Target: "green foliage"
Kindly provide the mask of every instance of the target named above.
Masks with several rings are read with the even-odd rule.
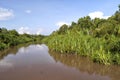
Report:
[[[21,35],[16,32],[18,31],[12,30],[8,30],[4,28],[0,28],[0,50],[4,50],[6,48],[20,44],[30,42],[42,42],[47,44],[50,49],[64,54],[75,54],[87,57],[89,57],[95,62],[96,62],[107,65],[112,64],[116,64],[120,65],[120,4],[119,6],[119,10],[115,12],[116,13],[107,19],[100,19],[98,18],[92,19],[88,16],[84,17],[79,19],[77,23],[74,22],[69,26],[65,24],[61,26],[59,30],[55,31],[49,36],[45,37],[41,35],[35,35],[23,34]]]
[[[89,16],[85,16],[87,17],[81,18],[78,20],[78,26],[82,28],[82,29],[89,28],[93,26],[91,19]]]
[[[62,25],[58,31],[58,34],[65,34],[68,28],[68,25],[64,24],[65,25]]]
[[[11,46],[14,46],[20,44],[31,42],[40,42],[41,40],[44,36],[40,35],[35,35],[25,34],[27,33],[23,34],[17,34],[19,33],[15,30],[8,30],[5,28],[0,28],[0,50],[3,50]]]
[[[107,19],[100,19],[98,18],[92,19],[88,16],[84,17],[79,19],[77,23],[73,22],[72,23],[69,27],[66,25],[61,26],[59,30],[58,31],[54,31],[51,35],[43,39],[43,42],[47,44],[50,49],[51,50],[59,52],[65,54],[77,54],[83,56],[87,56],[91,58],[94,62],[96,62],[107,65],[112,64],[120,64],[120,5],[119,7],[119,11],[116,11],[116,13]]]
[[[6,47],[7,49],[7,45],[3,43],[0,43],[0,50],[4,50]]]

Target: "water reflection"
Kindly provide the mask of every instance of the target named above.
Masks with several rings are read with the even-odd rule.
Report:
[[[120,78],[119,76],[120,74],[120,67],[114,66],[105,66],[92,63],[89,59],[78,57],[80,56],[72,55],[68,55],[53,53],[54,52],[50,53],[48,52],[49,50],[47,46],[43,44],[42,45],[36,44],[37,45],[32,45],[21,47],[22,48],[18,47],[14,48],[7,51],[6,52],[4,56],[3,55],[0,61],[0,80],[116,80]],[[4,53],[5,52],[1,53],[4,54]]]
[[[109,80],[119,80],[120,78],[120,66],[114,65],[107,66],[95,63],[92,62],[89,58],[77,56],[78,55],[70,55],[62,54],[51,52],[50,55],[54,57],[55,60],[61,62],[66,65],[69,66],[79,69],[79,71],[85,73],[83,72],[90,74],[91,75],[95,74],[103,76],[107,76],[111,79]]]
[[[12,65],[12,64],[4,60],[1,60],[0,62],[0,66],[5,67],[11,67]]]
[[[24,47],[28,47],[26,46],[30,45],[30,43],[26,44],[23,45],[23,44],[13,47],[11,47],[3,51],[0,51],[0,60],[7,56],[7,55],[11,54],[15,55],[20,48],[24,46]]]

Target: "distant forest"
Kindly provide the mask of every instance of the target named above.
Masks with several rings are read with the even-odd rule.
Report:
[[[36,42],[41,40],[44,36],[42,35],[32,35],[24,33],[25,34],[20,34],[15,30],[8,30],[5,28],[0,28],[0,50],[3,50],[12,46],[15,46],[19,44],[22,44],[30,42]]]

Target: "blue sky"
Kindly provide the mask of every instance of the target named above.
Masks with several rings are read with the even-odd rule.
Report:
[[[68,24],[69,24],[73,21],[75,21],[75,22],[81,17],[87,16],[88,15],[92,18],[97,17],[102,18],[106,18],[114,14],[117,9],[118,11],[118,4],[120,4],[120,0],[0,0],[0,27],[4,27],[8,29],[15,29],[20,33],[24,33],[24,32],[32,34],[43,34],[47,35],[51,33],[53,31],[59,29],[59,26],[65,23]]]

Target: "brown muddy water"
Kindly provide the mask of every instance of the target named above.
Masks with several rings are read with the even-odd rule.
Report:
[[[51,52],[49,54],[49,50],[47,46],[43,44],[42,45],[36,44],[34,45],[30,45],[26,47],[17,48],[15,47],[9,50],[2,52],[0,52],[0,80],[120,80],[120,66],[113,65],[109,66],[106,66],[98,64],[93,63],[92,61],[86,58],[74,55],[68,55]],[[3,55],[4,54],[6,55]]]

